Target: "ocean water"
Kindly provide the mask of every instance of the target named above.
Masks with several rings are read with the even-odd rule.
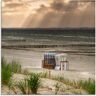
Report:
[[[88,29],[56,29],[58,30],[54,29],[24,29],[3,29],[2,32],[2,47],[7,46],[7,47],[10,46],[15,46],[15,48],[24,48],[22,47],[27,48],[53,48],[54,51],[65,51],[63,52],[67,51],[69,53],[79,53],[77,54],[81,53],[84,54],[84,53],[88,55],[94,55],[95,51],[95,33],[94,29],[90,29],[86,28]]]

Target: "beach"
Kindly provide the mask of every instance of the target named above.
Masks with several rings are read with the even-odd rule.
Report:
[[[16,81],[18,84],[18,80],[20,81],[24,80],[27,75],[31,73],[35,73],[35,74],[39,73],[41,76],[40,78],[42,82],[43,87],[40,87],[38,91],[38,94],[55,94],[54,85],[58,80],[58,83],[63,82],[63,83],[65,87],[60,89],[62,89],[59,94],[59,95],[69,94],[90,94],[89,90],[90,91],[91,89],[91,93],[94,93],[94,89],[95,71],[95,40],[94,29],[89,29],[84,28],[86,29],[57,29],[59,30],[53,29],[7,29],[3,29],[2,36],[2,52],[1,56],[4,57],[7,62],[11,62],[11,63],[7,63],[11,65],[13,60],[14,62],[14,59],[17,63],[17,65],[13,62],[13,63],[11,70],[13,67],[18,65],[19,63],[20,65],[21,71],[13,74],[12,78],[12,82]],[[67,54],[67,61],[69,62],[69,66],[68,70],[65,71],[65,70],[47,69],[42,67],[42,60],[44,60],[44,54],[47,53],[51,53],[49,52]],[[11,93],[9,89],[7,90],[6,86],[2,86],[2,93],[4,94],[16,94],[12,91]],[[18,88],[14,87],[16,90],[17,94],[22,94]],[[84,84],[81,84],[82,80],[85,81]],[[83,90],[82,90],[80,86],[82,86]],[[14,70],[12,70],[10,71],[14,72]],[[87,84],[86,86],[84,85]],[[70,84],[70,89],[69,87]],[[91,86],[92,88],[89,87]]]
[[[61,72],[62,73],[64,73],[65,76],[69,78],[70,78],[70,75],[72,80],[72,78],[75,79],[78,77],[79,79],[86,78],[86,77],[89,78],[89,77],[94,79],[95,73],[95,60],[94,56],[78,55],[76,55],[68,54],[69,68],[69,70],[67,71],[62,72],[60,71],[60,72],[56,70],[52,70],[52,74],[53,72],[55,76],[56,73],[57,75]],[[2,56],[4,56],[8,62],[13,60],[17,60],[21,64],[23,69],[28,69],[31,73],[32,71],[37,72],[43,72],[41,71],[45,69],[42,69],[42,61],[44,57],[43,58],[44,52],[45,51],[36,50],[36,48],[34,52],[34,50],[24,50],[8,49],[2,49]]]

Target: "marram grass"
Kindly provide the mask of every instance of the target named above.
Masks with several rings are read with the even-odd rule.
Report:
[[[10,66],[9,67],[9,63],[8,65],[6,61],[2,56],[1,65],[1,78],[2,84],[7,85],[8,85],[9,82],[11,78],[12,74],[12,70]]]
[[[78,86],[79,86],[87,91],[88,91],[89,94],[95,94],[95,80],[90,79],[85,81],[83,80],[78,81]]]
[[[17,62],[14,60],[11,62],[10,63],[6,61],[7,60],[3,57],[2,56],[1,63],[1,79],[2,77],[1,81],[2,79],[2,84],[8,85],[9,82],[14,72],[15,73],[20,73],[21,71],[21,65]]]
[[[22,65],[18,64],[20,63],[14,60],[13,59],[10,65],[12,67],[12,71],[15,73],[21,73],[21,69],[22,71],[21,66]]]
[[[31,73],[28,79],[28,85],[32,93],[33,94],[37,94],[38,88],[41,86],[40,75],[36,73]]]
[[[18,82],[18,84],[16,85],[22,93],[23,94],[29,94],[28,85],[28,83],[26,79],[23,80]]]
[[[81,88],[85,90],[90,94],[95,94],[95,80],[89,78],[88,80],[78,80],[80,81],[70,80],[65,78],[61,76],[56,76],[52,78],[55,80],[57,80],[67,85],[73,86],[73,87],[77,88]]]
[[[23,94],[37,94],[38,90],[38,89],[41,85],[40,77],[39,74],[35,73],[31,73],[27,78],[17,83],[19,84],[16,85],[22,93]]]

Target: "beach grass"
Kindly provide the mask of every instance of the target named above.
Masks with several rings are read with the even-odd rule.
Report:
[[[12,74],[12,70],[10,66],[9,67],[9,63],[8,65],[7,62],[2,56],[1,65],[1,69],[2,67],[1,74],[1,78],[2,84],[7,85],[8,85],[9,82],[11,78]]]
[[[54,85],[55,89],[55,95],[57,95],[59,90],[60,90],[61,84],[57,83]]]
[[[28,79],[28,85],[32,93],[33,94],[37,94],[38,89],[41,85],[40,76],[38,73],[31,73]]]
[[[23,94],[29,94],[28,83],[26,79],[23,80],[18,82],[16,86],[17,86],[22,93]]]
[[[47,71],[45,72],[41,72],[39,73],[41,78],[48,78],[48,72]]]
[[[11,64],[10,65],[12,68],[12,72],[17,73],[21,73],[22,67],[21,69],[21,64],[15,60],[12,60]]]
[[[2,79],[0,80],[2,80],[2,84],[8,85],[9,82],[11,78],[14,73],[20,73],[22,69],[21,70],[21,65],[17,62],[14,60],[11,62],[7,62],[7,60],[3,57],[2,56],[1,63],[1,75]]]
[[[70,80],[65,78],[61,76],[56,76],[54,77],[53,78],[53,79],[61,82],[67,85],[73,86],[75,88],[79,88],[80,89],[81,88],[85,90],[90,94],[95,94],[95,80],[89,78],[88,80],[78,80],[80,81]]]
[[[7,85],[10,80],[10,79],[12,75],[12,71],[11,71],[9,66],[7,64],[6,66],[2,68],[1,76],[2,82],[3,84]]]
[[[83,80],[78,81],[78,85],[82,88],[88,91],[89,94],[95,94],[95,80],[89,78],[89,79],[85,81]]]
[[[23,94],[37,94],[38,89],[41,85],[40,77],[38,73],[30,73],[30,75],[26,76],[28,77],[23,80],[18,82],[16,86],[17,86],[17,87],[22,93]]]

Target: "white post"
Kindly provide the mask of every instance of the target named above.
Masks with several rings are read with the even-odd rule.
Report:
[[[69,61],[61,61],[60,64],[61,70],[63,70],[67,71],[69,69],[68,62]]]
[[[64,62],[64,69],[66,72],[67,68],[67,62]]]
[[[60,64],[61,70],[63,70],[63,65],[61,61]]]
[[[64,70],[64,62],[62,61],[60,61],[60,64],[61,70]]]

